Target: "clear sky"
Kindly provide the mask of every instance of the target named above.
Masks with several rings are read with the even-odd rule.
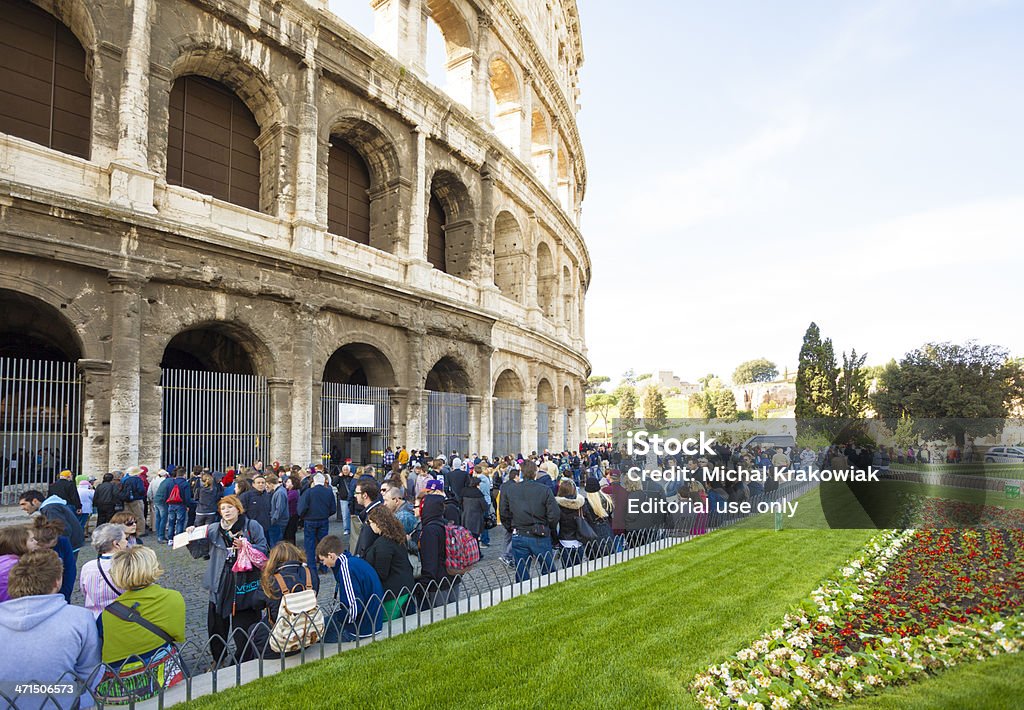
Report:
[[[979,0],[789,1],[579,0],[585,54],[579,122],[589,171],[582,226],[594,267],[587,303],[587,342],[594,373],[618,378],[624,370],[671,370],[690,382],[711,371],[726,378],[741,361],[762,356],[795,368],[803,333],[813,319],[840,350],[855,348],[877,365],[930,341],[978,339],[1024,355],[1024,285],[1024,3]],[[373,31],[367,0],[330,0],[332,9],[365,35]],[[432,79],[443,71],[440,35],[430,26],[427,64]]]
[[[1024,216],[1024,3],[945,0],[866,2],[638,2],[580,0],[585,57],[579,123],[589,168],[583,227],[593,263],[593,279],[587,298],[587,343],[595,375],[669,369],[691,382],[709,371],[727,377],[740,361],[765,355],[782,367],[795,366],[804,330],[813,319],[839,349],[867,350],[869,364],[883,363],[929,341],[978,339],[1024,354],[1024,329],[1021,322]]]

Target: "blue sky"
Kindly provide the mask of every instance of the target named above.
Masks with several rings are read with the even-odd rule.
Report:
[[[858,2],[642,2],[625,5],[615,0],[580,0],[584,45],[579,122],[589,171],[582,225],[593,263],[593,280],[587,298],[587,341],[594,372],[616,378],[630,366],[639,371],[670,369],[691,382],[709,371],[727,377],[742,360],[763,356],[794,368],[804,330],[813,319],[841,350],[853,347],[880,364],[928,341],[978,339],[1024,354],[1022,247],[1024,232],[1024,41],[1024,3],[957,0]],[[364,0],[332,0],[331,7],[364,34],[372,31],[372,14]],[[428,69],[437,72],[439,36],[428,35]]]
[[[594,373],[617,377],[630,366],[640,371],[671,369],[690,382],[710,371],[727,377],[742,360],[765,355],[782,367],[795,365],[804,330],[813,319],[840,349],[867,350],[869,363],[882,363],[930,340],[979,339],[1024,354],[1024,328],[1019,327],[1024,226],[1024,94],[1020,89],[1024,66],[1024,4],[994,2],[648,2],[624,6],[610,0],[580,2],[585,55],[579,120],[589,168],[583,227],[595,268],[587,303],[587,340]]]

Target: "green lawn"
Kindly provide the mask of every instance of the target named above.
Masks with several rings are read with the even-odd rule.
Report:
[[[882,693],[838,706],[846,710],[928,710],[974,708],[981,710],[1019,710],[1024,704],[1024,654],[1002,655],[982,662],[973,663],[952,668],[937,676],[906,686],[889,689]]]
[[[573,579],[483,611],[431,625],[423,629],[194,701],[188,708],[292,708],[331,707],[414,708],[423,707],[520,708],[568,706],[697,708],[687,686],[695,674],[710,664],[723,659],[781,620],[783,614],[860,548],[873,533],[866,530],[797,530],[771,531],[731,529],[583,578]]]

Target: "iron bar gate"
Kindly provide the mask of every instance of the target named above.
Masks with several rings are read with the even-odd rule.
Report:
[[[69,469],[76,474],[86,473],[100,475],[98,471],[81,472],[81,455],[83,383],[77,371],[76,363],[0,357],[0,486],[2,493],[0,500],[3,504],[13,504],[22,491],[38,488],[45,494],[47,485],[53,482],[61,470]]]
[[[454,450],[467,455],[469,446],[469,417],[467,396],[463,394],[428,391],[427,430],[427,446],[429,453],[448,455]]]
[[[165,369],[162,373],[161,383],[163,391],[162,418],[162,466],[203,466],[215,471],[250,465],[256,460],[269,457],[270,425],[269,389],[266,377],[215,372]]]
[[[537,451],[542,452],[549,448],[549,405],[538,401],[537,406]]]
[[[321,405],[322,450],[323,460],[329,467],[329,471],[339,470],[345,459],[350,457],[355,464],[373,463],[382,465],[384,447],[390,444],[390,431],[391,407],[389,390],[385,387],[354,385],[323,381],[320,401]],[[359,405],[373,408],[372,412],[366,410],[367,419],[359,420]],[[358,405],[348,408],[344,405]]]
[[[522,445],[522,404],[520,400],[495,398],[493,408],[493,443],[494,447],[493,454],[497,456],[513,455],[521,453]]]

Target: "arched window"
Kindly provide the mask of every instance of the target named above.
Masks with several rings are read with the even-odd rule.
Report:
[[[368,168],[360,155],[347,143],[338,137],[332,137],[330,147],[328,166],[328,230],[332,233],[365,245],[370,245],[370,201],[367,190],[370,186],[370,176]]]
[[[177,78],[171,91],[167,163],[167,180],[169,184],[180,185],[253,210],[260,208],[260,152],[254,140],[260,135],[260,128],[252,114],[239,97],[223,85],[203,77],[191,75]]]
[[[86,53],[70,30],[49,14],[29,3],[18,0],[0,0],[0,89],[0,131],[70,154],[85,158],[89,158],[91,121],[91,86],[85,74]]]
[[[428,238],[427,249],[427,260],[438,270],[447,272],[446,255],[446,244],[445,229],[446,215],[440,202],[433,194],[430,199],[427,217],[427,234]]]

